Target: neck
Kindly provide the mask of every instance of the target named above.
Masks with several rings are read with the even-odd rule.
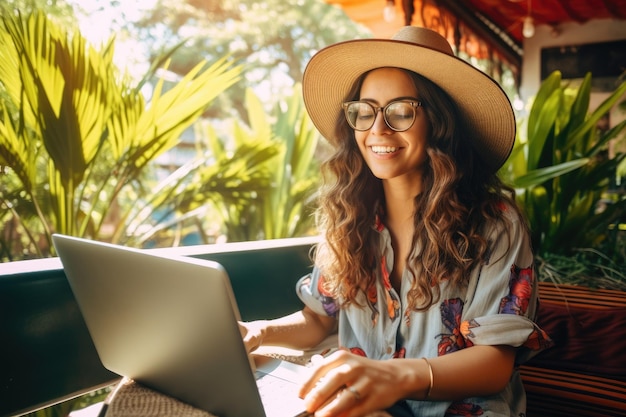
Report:
[[[417,195],[421,193],[421,184],[391,184],[387,181],[383,181],[383,186],[385,197],[385,207],[387,222],[398,223],[400,224],[413,219],[414,209],[414,200]]]

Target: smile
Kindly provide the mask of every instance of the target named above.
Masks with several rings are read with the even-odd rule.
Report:
[[[396,151],[400,148],[388,146],[371,146],[371,150],[375,153],[380,154],[385,154],[397,152]]]

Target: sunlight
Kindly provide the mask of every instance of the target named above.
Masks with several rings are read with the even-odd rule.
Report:
[[[97,48],[106,43],[112,35],[116,35],[114,60],[118,68],[127,71],[133,79],[139,80],[150,66],[146,59],[147,53],[144,46],[138,40],[121,37],[120,25],[123,18],[128,21],[138,20],[144,12],[154,7],[156,0],[125,0],[116,7],[112,7],[107,3],[103,4],[101,0],[68,0],[69,4],[74,8],[81,33],[89,42]]]

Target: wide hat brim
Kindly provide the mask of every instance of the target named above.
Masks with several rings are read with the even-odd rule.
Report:
[[[491,170],[496,171],[501,167],[511,153],[514,144],[516,127],[515,118],[510,101],[498,83],[484,73],[463,60],[454,56],[448,42],[434,31],[418,27],[406,26],[391,39],[361,39],[342,42],[326,47],[315,54],[308,63],[303,76],[303,96],[306,108],[315,126],[324,137],[331,141],[335,133],[335,125],[343,102],[349,99],[347,95],[358,78],[365,72],[382,67],[395,67],[410,70],[429,79],[445,91],[455,101],[462,119],[461,128],[465,130],[464,137],[469,139],[482,160]]]

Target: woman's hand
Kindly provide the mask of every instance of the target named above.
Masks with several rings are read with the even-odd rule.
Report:
[[[246,348],[249,353],[259,348],[262,344],[285,347],[295,349],[309,349],[318,345],[336,329],[336,318],[327,316],[321,316],[305,306],[302,310],[277,319],[246,322],[239,322],[239,328]]]
[[[383,410],[392,406],[395,402],[408,396],[410,392],[403,388],[415,386],[411,381],[415,376],[408,365],[402,366],[402,360],[398,359],[377,361],[352,354],[346,351],[338,351],[321,361],[310,379],[303,386],[299,394],[305,399],[307,411],[314,412],[316,417],[331,417],[384,416],[389,414],[376,410]]]
[[[262,321],[244,322],[239,322],[239,327],[243,340],[245,347],[247,352],[250,353],[257,349],[261,346],[263,342],[266,329],[266,322],[261,320]]]

